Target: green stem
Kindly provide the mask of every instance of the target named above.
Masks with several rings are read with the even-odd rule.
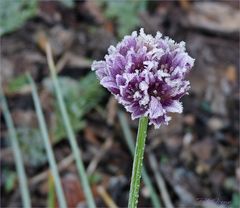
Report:
[[[144,154],[145,143],[147,132],[148,122],[148,118],[146,117],[141,117],[139,120],[138,133],[137,138],[133,164],[131,181],[129,197],[128,208],[136,208],[137,206],[139,193],[141,174],[142,170],[142,166]]]
[[[134,150],[135,146],[133,138],[126,116],[123,112],[119,112],[118,114],[121,126],[122,126],[123,132],[125,137],[124,137],[128,147],[133,157],[134,155]],[[158,208],[162,207],[158,196],[155,189],[152,184],[151,180],[148,174],[144,165],[143,163],[143,166],[142,175],[144,183],[147,187],[150,193],[150,197],[153,207]]]
[[[21,154],[16,132],[12,119],[7,103],[6,99],[4,95],[1,86],[0,88],[0,102],[2,107],[3,113],[9,133],[9,139],[10,139],[13,150],[13,152],[16,168],[19,180],[20,187],[20,191],[22,199],[23,207],[29,208],[31,207],[31,203],[30,196],[27,183],[27,179],[24,167],[23,159]]]
[[[48,208],[53,208],[57,207],[55,205],[55,191],[54,184],[54,180],[51,174],[50,173],[48,180]]]
[[[63,188],[62,187],[61,180],[59,175],[57,166],[56,162],[51,145],[48,134],[47,129],[46,123],[44,118],[42,109],[41,105],[37,91],[36,86],[32,78],[29,74],[27,74],[29,82],[30,82],[32,90],[32,95],[35,107],[38,120],[43,140],[47,154],[49,162],[53,176],[54,180],[54,183],[56,187],[56,191],[59,203],[59,206],[62,208],[66,208],[67,206],[66,200],[64,194]]]
[[[88,180],[88,179],[84,166],[82,159],[80,150],[78,146],[74,132],[69,118],[68,115],[64,100],[60,89],[61,89],[57,78],[55,64],[54,65],[51,49],[49,44],[48,43],[46,48],[48,64],[51,74],[51,75],[53,82],[54,88],[55,86],[56,95],[62,116],[65,128],[68,135],[68,137],[70,144],[76,163],[77,167],[80,177],[84,193],[85,193],[86,198],[89,208],[94,208],[96,207]]]

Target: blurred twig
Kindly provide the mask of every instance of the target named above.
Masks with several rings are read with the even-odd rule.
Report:
[[[15,159],[16,168],[19,180],[20,187],[23,205],[24,207],[29,208],[31,207],[31,203],[30,196],[27,183],[27,179],[24,167],[23,159],[21,154],[16,132],[11,116],[7,103],[7,102],[2,90],[2,87],[0,87],[0,102],[2,107],[3,113],[4,119],[5,117],[6,124],[8,128],[9,136],[13,150],[14,159]]]
[[[104,201],[109,208],[117,208],[117,206],[114,201],[113,201],[111,197],[107,192],[104,187],[100,185],[101,186],[97,186],[97,191]]]
[[[76,163],[77,167],[80,177],[82,185],[87,201],[88,204],[90,208],[96,207],[88,180],[83,163],[80,150],[78,146],[74,132],[71,124],[68,115],[65,104],[58,81],[56,73],[56,68],[53,59],[50,45],[47,42],[46,49],[47,59],[49,68],[53,82],[55,89],[58,102],[63,119],[64,124],[73,153]]]
[[[67,207],[67,205],[63,190],[61,183],[60,177],[58,171],[52,148],[50,142],[49,137],[47,131],[46,123],[43,114],[42,109],[36,87],[34,82],[29,74],[28,73],[28,78],[32,88],[32,95],[39,123],[42,136],[43,140],[46,150],[51,169],[54,179],[54,183],[56,188],[56,192],[57,194],[60,207],[65,208]]]
[[[113,142],[111,137],[108,137],[105,142],[101,147],[100,149],[93,159],[90,163],[87,169],[87,171],[88,175],[94,174],[93,173],[95,170],[99,162],[109,148],[112,146]]]
[[[125,140],[130,151],[133,156],[134,154],[134,147],[135,147],[133,138],[129,127],[128,122],[126,118],[124,113],[120,112],[118,114],[121,126],[123,130]],[[161,206],[158,196],[151,182],[150,178],[147,173],[145,166],[143,165],[142,175],[143,179],[143,180],[145,184],[148,188],[150,193],[150,197],[153,205],[154,207],[158,207],[160,208]]]
[[[157,184],[161,193],[162,197],[163,200],[166,207],[167,208],[172,208],[174,207],[172,203],[166,187],[164,180],[161,175],[160,171],[158,169],[157,165],[157,161],[154,155],[150,152],[148,154],[150,165],[154,173],[155,178],[157,182]]]
[[[48,169],[44,171],[30,179],[29,182],[30,185],[33,186],[43,181],[47,178],[49,173],[49,169]],[[71,154],[65,158],[60,162],[57,164],[58,168],[59,173],[60,172],[68,167],[74,160],[74,158],[72,154]]]
[[[87,169],[87,173],[90,175],[94,172],[99,162],[109,148],[112,146],[113,142],[112,136],[110,136],[106,138],[106,140],[89,165]],[[114,123],[115,118],[116,114],[116,109],[117,103],[114,97],[110,97],[109,102],[108,100],[107,111],[107,118],[106,118],[108,126],[109,125],[113,125]],[[102,112],[105,116],[105,112],[106,111]]]

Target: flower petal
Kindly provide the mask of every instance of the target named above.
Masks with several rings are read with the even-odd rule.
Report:
[[[149,106],[149,116],[151,119],[155,119],[164,114],[164,109],[163,109],[161,104],[160,101],[156,99],[156,98],[152,96],[151,99]]]

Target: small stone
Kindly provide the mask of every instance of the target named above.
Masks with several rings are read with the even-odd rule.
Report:
[[[209,172],[210,168],[210,166],[206,163],[202,163],[198,164],[196,168],[196,172],[201,175],[202,174]]]
[[[202,141],[198,142],[193,145],[191,149],[194,155],[200,160],[205,161],[209,160],[209,159],[212,155],[213,150],[214,146],[213,142],[209,139],[207,138]]]
[[[235,178],[234,177],[231,177],[227,178],[224,182],[224,188],[228,190],[235,191],[233,190],[239,189],[238,183],[237,182]]]
[[[216,171],[211,172],[210,179],[211,183],[218,187],[222,186],[222,184],[223,184],[225,180],[225,176],[224,172],[218,170],[214,170]]]
[[[183,138],[183,143],[186,147],[187,146],[192,143],[193,139],[193,136],[191,132],[189,132],[185,134]]]
[[[236,177],[239,183],[240,183],[240,168],[239,166],[236,170]]]
[[[190,125],[188,126],[193,126],[195,124],[195,120],[196,120],[194,116],[195,115],[190,114],[186,115],[185,115],[183,119],[185,120],[183,120],[185,124]]]
[[[141,190],[143,196],[147,198],[149,198],[151,193],[150,192],[150,191],[145,185]]]
[[[209,118],[208,124],[209,128],[213,131],[217,131],[223,128],[224,126],[224,122],[219,118],[214,117],[210,119]]]
[[[169,151],[174,152],[178,151],[181,147],[182,145],[182,140],[180,138],[176,137],[171,137],[165,140],[166,145],[169,150]]]

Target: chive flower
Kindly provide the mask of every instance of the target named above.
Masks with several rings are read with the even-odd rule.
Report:
[[[143,117],[148,117],[149,124],[153,124],[158,129],[162,124],[168,124],[171,118],[168,113],[181,113],[183,109],[182,103],[178,100],[187,93],[190,88],[190,82],[184,78],[193,66],[195,60],[187,54],[185,47],[185,42],[177,43],[168,37],[162,37],[161,33],[157,32],[156,36],[145,34],[143,29],[140,29],[139,36],[135,30],[130,36],[125,36],[123,40],[118,43],[116,47],[110,46],[107,54],[102,61],[94,61],[92,65],[92,70],[95,70],[101,85],[108,89],[125,108],[131,115],[132,119]]]

